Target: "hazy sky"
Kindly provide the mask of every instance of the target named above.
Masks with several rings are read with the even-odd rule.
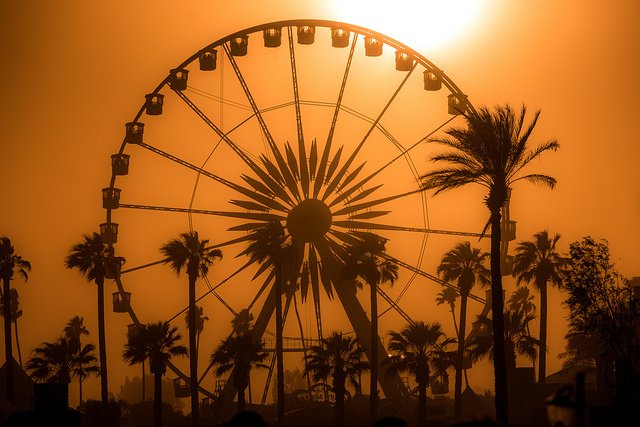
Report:
[[[608,239],[617,267],[627,276],[640,275],[640,253],[636,247],[640,232],[640,146],[636,130],[640,109],[637,101],[640,94],[640,6],[634,1],[601,2],[596,0],[538,1],[481,0],[451,3],[463,8],[455,12],[424,1],[365,2],[329,1],[198,1],[181,3],[162,1],[113,1],[97,4],[72,0],[4,3],[0,17],[0,45],[3,59],[0,80],[0,234],[10,236],[18,252],[34,264],[28,284],[16,281],[24,314],[20,321],[23,360],[39,342],[56,339],[69,317],[83,315],[96,343],[95,286],[86,284],[78,273],[65,270],[62,262],[69,248],[105,220],[99,190],[108,185],[110,155],[119,149],[125,123],[131,120],[144,100],[171,69],[204,46],[228,34],[259,24],[293,18],[331,19],[361,25],[392,36],[430,59],[461,87],[474,105],[526,104],[531,111],[543,110],[533,139],[534,143],[557,137],[562,148],[532,166],[559,179],[554,191],[523,184],[513,190],[512,217],[518,221],[518,239],[527,239],[543,228],[562,234],[561,251],[585,235]],[[480,192],[471,190],[430,198],[434,218],[453,216],[462,230],[477,230],[486,219]],[[119,368],[127,318],[108,313],[110,388],[116,394],[124,374],[135,375],[137,370]],[[134,303],[150,306],[168,287],[186,298],[186,284],[164,268],[148,277],[148,294],[134,293]],[[548,373],[561,367],[556,355],[563,350],[564,314],[561,308],[562,294],[553,290],[550,302],[553,329],[549,342]],[[425,311],[408,303],[407,311],[416,319],[443,322],[451,331],[448,313],[442,306]],[[432,273],[440,255],[457,241],[451,240],[430,251],[423,267]],[[226,330],[228,317],[211,309],[208,329]],[[479,392],[491,386],[489,378],[477,372],[471,383]],[[431,304],[437,288],[425,282],[416,284],[430,289],[422,304]],[[172,310],[149,310],[149,321],[158,320]],[[428,170],[424,157],[414,158],[419,173]],[[179,232],[189,226],[181,216],[174,228]],[[97,380],[89,380],[89,392],[97,396]],[[189,197],[192,186],[179,187],[184,197]],[[168,276],[169,284],[156,283],[159,275]],[[167,233],[156,238],[164,242],[174,235]],[[402,325],[381,324],[381,331]],[[229,238],[222,227],[218,240]],[[146,249],[157,252],[156,240]]]

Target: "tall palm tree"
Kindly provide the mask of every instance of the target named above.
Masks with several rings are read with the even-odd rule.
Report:
[[[532,149],[528,147],[529,139],[539,118],[540,111],[535,113],[532,121],[525,127],[526,109],[523,105],[519,115],[509,105],[496,107],[494,112],[486,107],[465,115],[467,127],[450,128],[446,131],[447,137],[433,139],[451,150],[434,156],[430,160],[439,164],[446,163],[441,168],[428,172],[422,176],[424,189],[436,189],[435,194],[470,184],[479,184],[489,191],[484,201],[490,213],[488,224],[491,228],[491,283],[492,309],[495,318],[493,324],[493,335],[497,352],[494,367],[496,413],[499,421],[508,426],[508,406],[506,368],[506,361],[504,357],[504,331],[502,283],[500,268],[501,218],[501,209],[507,201],[508,191],[517,181],[524,180],[545,185],[553,188],[557,180],[547,175],[534,173],[530,174],[520,174],[524,167],[547,151],[554,151],[560,146],[556,140],[550,140]]]
[[[172,357],[179,356],[187,356],[187,348],[177,343],[182,338],[176,327],[171,327],[169,322],[158,322],[145,325],[140,325],[139,333],[131,334],[123,352],[123,359],[131,365],[141,363],[145,360],[149,360],[150,371],[154,376],[154,427],[160,427],[162,424],[162,377],[166,372],[167,364]]]
[[[21,351],[20,347],[18,329],[18,318],[22,316],[23,312],[19,307],[19,295],[17,289],[11,287],[10,292],[10,305],[11,321],[14,325],[14,333],[16,340],[16,348],[18,355],[18,360],[21,367],[22,365]],[[4,298],[0,298],[0,312],[4,311]]]
[[[211,355],[211,362],[216,367],[216,376],[222,376],[233,369],[233,386],[238,395],[237,411],[240,412],[245,410],[245,390],[249,385],[251,368],[269,368],[263,363],[268,359],[268,354],[264,349],[264,342],[254,339],[251,329],[228,336],[221,343]]]
[[[84,321],[83,317],[75,316],[66,323],[64,330],[64,335],[73,343],[79,348],[81,344],[81,335],[88,335],[89,333],[88,329],[84,325]]]
[[[455,395],[454,413],[457,418],[461,415],[462,375],[464,361],[467,307],[468,297],[476,282],[483,287],[490,284],[490,271],[484,265],[490,254],[482,252],[477,248],[472,248],[469,241],[458,243],[453,249],[445,253],[437,269],[437,273],[447,282],[456,282],[461,298],[459,319],[458,342],[457,355],[455,367]]]
[[[271,265],[274,270],[274,278],[276,333],[276,376],[277,398],[277,414],[278,426],[284,426],[284,416],[285,412],[284,397],[283,336],[283,321],[282,296],[285,285],[294,275],[294,271],[299,271],[300,256],[298,246],[295,241],[288,239],[283,226],[279,221],[268,221],[263,225],[253,230],[250,235],[248,248],[241,253],[248,255],[252,261],[264,265]]]
[[[370,346],[371,379],[370,386],[370,404],[369,423],[373,424],[377,418],[378,397],[377,392],[379,367],[378,346],[378,325],[377,292],[378,286],[385,283],[392,285],[398,277],[398,266],[385,257],[386,239],[372,233],[362,233],[358,241],[347,246],[343,274],[346,279],[355,280],[358,284],[358,288],[363,286],[357,282],[358,277],[365,281],[370,289],[371,323]]]
[[[525,356],[532,361],[536,360],[539,341],[530,335],[528,331],[528,324],[535,319],[535,314],[513,307],[509,307],[504,314],[504,328],[505,356],[506,364],[508,369],[516,368],[516,359],[517,355]],[[470,354],[473,360],[478,360],[488,356],[490,359],[495,361],[495,340],[492,339],[490,333],[493,321],[491,317],[479,315],[476,321],[480,333],[474,336],[469,344],[470,350]]]
[[[343,336],[341,332],[332,332],[328,337],[321,339],[320,345],[310,346],[306,362],[306,375],[312,377],[314,381],[322,381],[331,376],[336,405],[335,410],[335,427],[343,427],[345,424],[344,397],[345,399],[347,379],[359,390],[358,379],[361,373],[369,369],[369,365],[365,359],[365,349],[359,345],[356,337]]]
[[[72,377],[78,378],[79,388],[79,408],[82,404],[83,398],[83,382],[85,378],[91,375],[99,375],[100,369],[97,363],[97,359],[94,354],[95,350],[95,345],[90,343],[84,345],[79,348],[74,358],[74,362],[71,371]]]
[[[562,283],[559,272],[566,263],[566,259],[559,255],[556,249],[557,243],[561,237],[558,233],[551,237],[546,229],[535,234],[533,241],[526,241],[519,243],[516,249],[513,266],[513,274],[518,285],[524,282],[533,284],[540,294],[540,347],[538,381],[545,382],[546,373],[547,329],[548,292],[547,288],[548,282],[559,287]]]
[[[74,375],[79,379],[79,404],[82,404],[82,386],[84,378],[92,374],[99,374],[100,370],[96,364],[97,360],[94,355],[95,345],[91,344],[81,346],[81,335],[89,335],[89,331],[84,325],[84,318],[79,316],[75,316],[67,322],[63,330],[64,336],[68,339],[73,351],[75,351],[77,360],[73,370]]]
[[[201,334],[203,332],[205,320],[206,321],[210,319],[204,315],[203,308],[202,306],[196,305],[196,318],[195,322],[196,328],[196,351],[199,347],[199,343]],[[189,328],[189,310],[185,314],[185,323]]]
[[[447,345],[455,342],[455,339],[447,338],[438,322],[427,324],[421,321],[408,325],[399,332],[389,331],[390,338],[388,347],[392,355],[389,360],[390,365],[388,369],[392,371],[408,372],[415,377],[418,388],[418,425],[422,427],[426,426],[427,416],[427,402],[426,389],[429,384],[431,370],[429,365],[437,372],[444,372],[449,361],[446,350]]]
[[[456,336],[458,336],[459,332],[458,324],[455,312],[455,302],[459,294],[457,290],[453,287],[447,287],[443,286],[442,290],[436,295],[436,301],[437,305],[449,304],[449,305],[452,316],[453,323]]]
[[[141,391],[142,395],[141,398],[142,402],[146,402],[146,373],[145,366],[148,356],[145,344],[145,338],[146,324],[135,323],[129,326],[127,334],[127,341],[128,345],[127,349],[130,357],[136,360],[136,363],[140,363],[141,367]],[[132,354],[137,351],[136,355]]]
[[[189,340],[190,373],[191,413],[192,426],[196,427],[199,422],[199,409],[197,363],[198,361],[197,350],[196,303],[196,296],[195,287],[197,279],[206,276],[209,269],[216,260],[222,258],[222,251],[208,247],[209,240],[200,240],[197,232],[187,232],[180,234],[179,238],[170,241],[161,247],[161,251],[165,257],[164,263],[169,264],[179,277],[182,270],[186,270],[188,278],[189,305],[188,314],[190,322],[188,330]]]
[[[5,236],[0,237],[0,277],[3,283],[2,290],[5,348],[6,399],[11,402],[15,402],[12,344],[11,323],[11,291],[10,282],[14,277],[16,270],[25,282],[28,278],[28,274],[31,269],[31,263],[20,256],[16,254],[10,239]]]
[[[84,235],[82,242],[73,245],[65,260],[66,267],[70,269],[77,269],[85,278],[89,282],[96,282],[98,293],[98,343],[100,367],[101,391],[101,401],[104,409],[106,410],[108,403],[108,392],[106,346],[104,303],[104,293],[105,265],[111,261],[112,252],[104,243],[100,234],[95,232],[90,235]]]

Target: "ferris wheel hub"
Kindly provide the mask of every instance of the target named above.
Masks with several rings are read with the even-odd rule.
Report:
[[[291,236],[296,240],[308,243],[313,242],[323,237],[330,228],[332,223],[332,214],[329,208],[323,201],[316,199],[306,199],[301,202],[290,211],[287,217],[287,228]]]

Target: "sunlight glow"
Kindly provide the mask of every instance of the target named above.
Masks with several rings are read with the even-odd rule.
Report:
[[[332,6],[337,20],[363,26],[385,34],[415,49],[422,50],[430,50],[442,48],[457,38],[466,33],[479,21],[486,8],[487,0],[393,0],[335,0]]]

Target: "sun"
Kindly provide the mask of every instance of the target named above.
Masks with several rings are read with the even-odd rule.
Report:
[[[487,0],[357,0],[334,0],[331,5],[337,20],[376,29],[378,31],[420,50],[432,50],[442,48],[464,34],[469,32],[480,19],[486,8]]]

